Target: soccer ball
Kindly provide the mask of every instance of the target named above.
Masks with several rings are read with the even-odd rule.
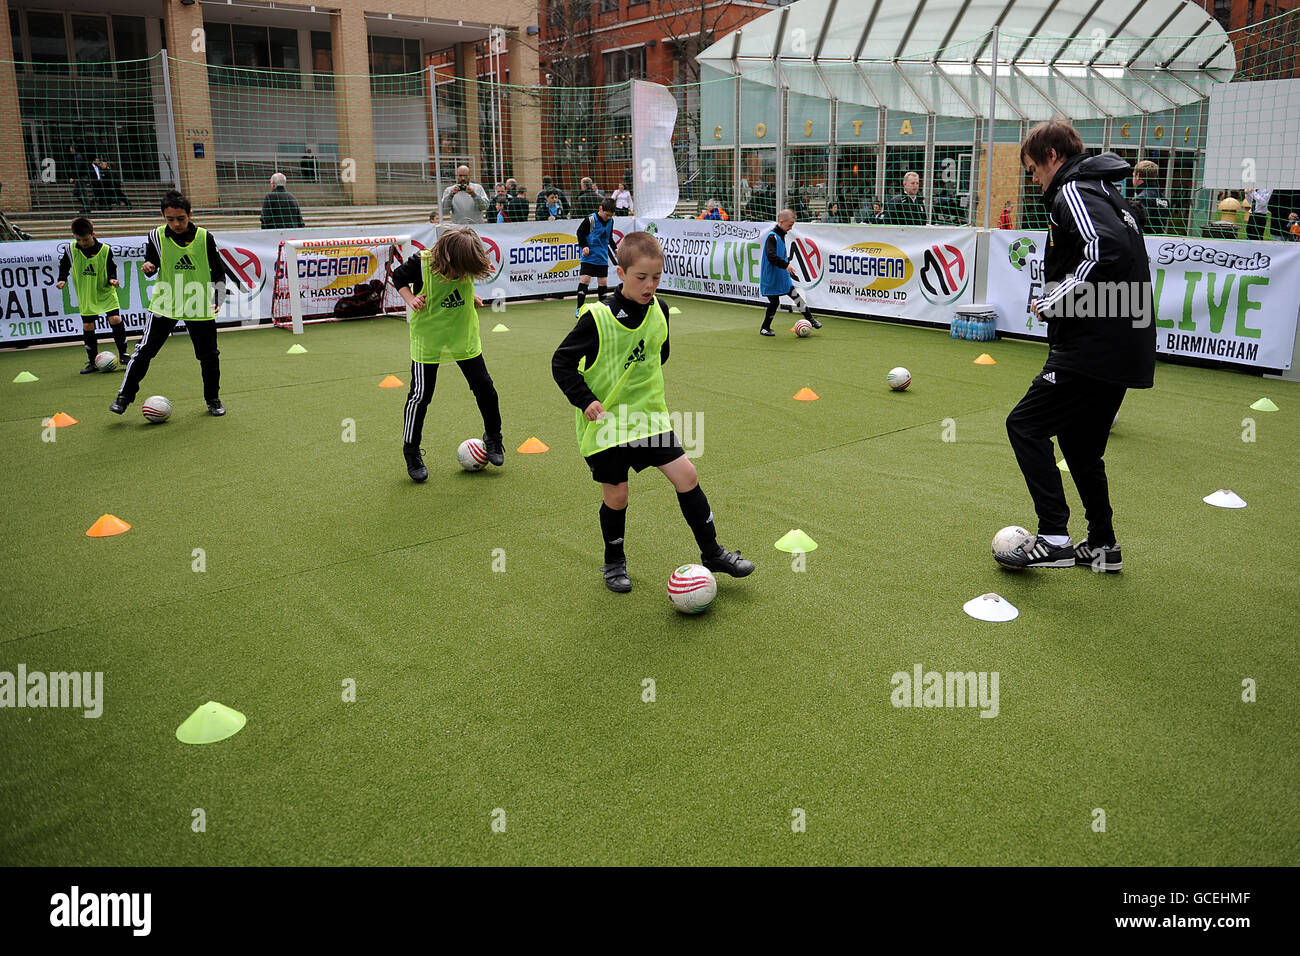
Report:
[[[108,351],[98,353],[95,357],[94,362],[95,368],[102,372],[108,372],[113,370],[117,364],[117,358],[115,354]]]
[[[483,470],[487,463],[487,457],[484,443],[479,439],[471,438],[462,442],[457,451],[457,458],[459,463],[464,470],[472,472]]]
[[[1022,270],[1029,260],[1037,251],[1035,243],[1028,237],[1020,237],[1010,245],[1008,255],[1010,264],[1018,271]]]
[[[992,551],[995,557],[1013,552],[1019,547],[1027,543],[1032,536],[1027,530],[1019,526],[1008,526],[997,532],[992,541]]]
[[[813,329],[811,322],[805,318],[801,318],[796,321],[793,327],[794,334],[799,337],[808,337],[811,333]]]
[[[888,372],[887,377],[887,383],[892,390],[899,391],[905,390],[909,385],[911,381],[911,376],[909,371],[904,367],[895,367]]]
[[[147,399],[143,404],[141,410],[145,419],[152,423],[160,423],[166,421],[172,413],[172,405],[168,399],[158,394]]]
[[[716,580],[712,572],[699,564],[687,564],[677,568],[670,576],[667,588],[671,604],[678,611],[685,614],[699,614],[705,612],[711,605],[716,597],[717,587]]]

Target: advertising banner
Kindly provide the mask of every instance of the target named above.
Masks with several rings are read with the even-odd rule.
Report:
[[[1291,365],[1300,301],[1300,244],[1265,242],[1258,243],[1158,236],[1145,239],[1151,270],[1158,354],[1227,362],[1250,367],[1285,369]],[[999,230],[990,235],[987,301],[997,309],[999,330],[1046,337],[1048,327],[1029,312],[1029,301],[1043,294],[1042,254],[1046,243],[1046,232]]]

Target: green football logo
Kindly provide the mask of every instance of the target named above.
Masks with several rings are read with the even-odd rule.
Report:
[[[1011,244],[1008,255],[1010,264],[1018,271],[1023,270],[1029,259],[1037,252],[1035,243],[1028,237],[1020,237]]]

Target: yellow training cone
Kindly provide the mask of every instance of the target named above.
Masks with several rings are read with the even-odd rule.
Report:
[[[394,388],[403,387],[404,383],[395,376],[390,374],[385,377],[379,384],[378,387],[383,388]]]
[[[808,387],[803,387],[792,397],[797,401],[814,401],[819,399],[819,396]]]
[[[544,443],[534,436],[525,441],[517,450],[520,454],[539,454],[549,451],[549,446]]]
[[[981,353],[973,362],[973,364],[984,365],[993,365],[997,363],[988,353]]]
[[[221,741],[234,735],[245,726],[247,719],[245,715],[215,701],[209,701],[195,710],[176,730],[176,738],[186,744],[204,744]]]
[[[112,514],[104,514],[85,532],[86,536],[95,537],[104,537],[117,535],[128,531],[131,526]]]

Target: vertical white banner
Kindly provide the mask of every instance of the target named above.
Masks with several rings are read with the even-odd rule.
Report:
[[[632,188],[637,216],[660,218],[672,215],[678,202],[679,188],[672,138],[677,116],[677,104],[670,90],[660,85],[634,79],[630,84],[634,167]]]

